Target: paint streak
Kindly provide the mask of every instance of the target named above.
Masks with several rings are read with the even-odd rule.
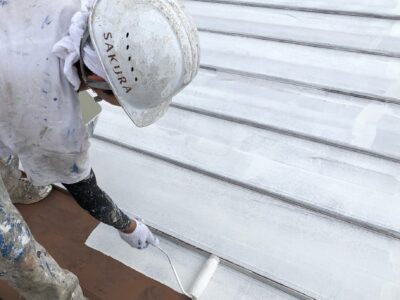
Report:
[[[2,256],[2,257],[7,258],[10,256],[13,249],[13,247],[12,243],[6,243],[3,237],[3,242],[4,243],[0,244],[0,252]]]
[[[74,137],[75,131],[75,129],[69,129],[71,128],[67,129],[67,136],[68,138],[73,137]]]
[[[378,126],[380,121],[386,115],[390,113],[390,108],[387,104],[379,103],[370,103],[360,112],[354,122],[352,130],[352,138],[351,143],[356,146],[363,147],[369,149],[373,146],[377,135]]]
[[[50,16],[46,16],[46,17],[43,22],[41,26],[41,29],[43,29],[47,26],[51,24],[51,23],[54,21],[50,19]]]
[[[19,262],[24,256],[25,258],[25,248],[22,248],[15,250],[14,259],[15,262]]]
[[[50,267],[50,266],[46,260],[46,264],[45,262],[47,270],[49,274],[53,277],[55,277],[55,275],[52,271]]]
[[[17,262],[25,257],[25,253],[27,249],[26,245],[31,242],[31,235],[29,229],[26,228],[20,219],[20,215],[15,215],[12,211],[13,207],[6,208],[0,207],[0,218],[2,221],[0,228],[0,263],[1,261],[1,257],[9,261]]]
[[[75,174],[79,173],[79,168],[75,162],[71,168],[71,172],[73,173],[77,173]]]
[[[49,128],[46,126],[40,133],[40,139],[43,139],[44,135],[45,135]],[[47,122],[47,119],[44,120]]]

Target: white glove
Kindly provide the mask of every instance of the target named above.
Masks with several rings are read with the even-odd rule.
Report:
[[[140,249],[144,249],[148,247],[149,245],[158,246],[159,242],[160,241],[156,238],[154,236],[150,230],[145,224],[138,220],[136,220],[136,228],[133,232],[128,234],[123,232],[119,231],[120,237],[132,247],[135,248]]]

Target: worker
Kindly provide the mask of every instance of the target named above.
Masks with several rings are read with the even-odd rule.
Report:
[[[128,217],[97,184],[88,156],[88,134],[81,116],[77,92],[91,88],[103,99],[114,105],[120,105],[138,128],[152,124],[165,113],[173,97],[192,81],[198,71],[199,61],[198,38],[196,28],[176,0],[107,0],[89,1],[83,9],[80,0],[0,0],[0,222],[0,278],[6,281],[28,300],[85,299],[76,276],[72,273],[61,268],[35,239],[13,203],[31,203],[39,201],[48,195],[53,183],[61,182],[81,207],[102,222],[114,227],[123,240],[133,247],[144,250],[149,244],[157,245],[158,241],[143,222]],[[27,176],[18,169],[19,159]]]

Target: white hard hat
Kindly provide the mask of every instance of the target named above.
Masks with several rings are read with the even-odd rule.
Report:
[[[125,111],[137,126],[142,127],[152,124],[165,113],[173,97],[192,81],[197,74],[199,67],[199,46],[197,29],[178,2],[171,0],[98,0],[94,6],[89,19],[89,31],[91,40],[96,51],[101,60],[109,83],[114,94]]]

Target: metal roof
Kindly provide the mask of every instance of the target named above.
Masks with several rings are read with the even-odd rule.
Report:
[[[185,5],[199,26],[202,51],[201,71],[196,80],[176,98],[167,115],[156,124],[144,129],[135,128],[120,109],[105,105],[92,144],[91,160],[101,185],[124,210],[141,217],[161,235],[163,244],[176,262],[188,287],[208,254],[213,253],[222,258],[222,263],[202,299],[400,299],[400,0],[394,0],[253,0],[217,1],[186,1]],[[179,290],[166,260],[156,249],[140,252],[125,246],[112,229],[102,225],[93,232],[87,244],[172,287]]]

